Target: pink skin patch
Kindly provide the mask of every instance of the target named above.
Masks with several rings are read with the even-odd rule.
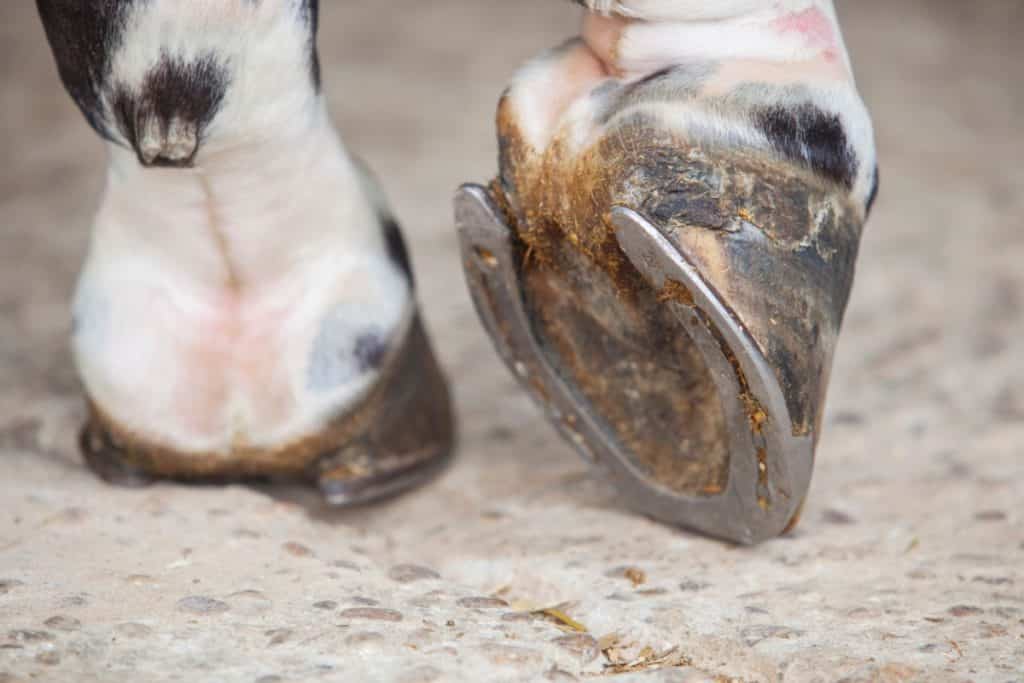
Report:
[[[216,307],[200,320],[183,328],[178,318],[172,317],[167,321],[170,336],[177,339],[166,362],[178,368],[179,380],[167,404],[182,429],[187,429],[192,436],[210,438],[220,435],[231,417],[225,410],[235,392],[246,398],[247,418],[255,425],[277,424],[289,419],[296,407],[285,366],[277,360],[285,357],[287,350],[279,334],[279,324],[288,318],[284,309],[262,311],[258,313],[246,312],[237,293],[227,292],[220,295]],[[238,441],[236,447],[250,445]]]
[[[821,49],[824,57],[828,61],[834,61],[838,58],[839,52],[836,46],[836,34],[830,18],[827,14],[818,8],[809,8],[805,10],[784,16],[774,22],[774,29],[782,34],[796,33],[803,36],[808,47]]]

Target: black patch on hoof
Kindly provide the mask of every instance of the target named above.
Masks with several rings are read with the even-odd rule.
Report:
[[[216,115],[224,98],[229,81],[227,71],[212,54],[187,62],[180,58],[165,54],[146,76],[139,92],[134,92],[123,86],[117,86],[113,98],[113,113],[121,133],[133,148],[142,164],[148,166],[171,166],[178,167],[191,165],[204,129]],[[173,134],[172,125],[191,131],[195,143],[188,155],[169,155],[166,150],[151,158],[146,153],[146,146],[157,144],[166,148],[175,143],[168,138]],[[157,141],[144,139],[156,129],[161,138]]]
[[[388,216],[383,219],[383,230],[390,259],[402,270],[408,279],[411,286],[415,289],[415,279],[407,246],[397,221],[392,217]]]
[[[388,352],[388,343],[376,333],[369,332],[357,337],[354,354],[358,364],[360,372],[363,373],[380,368]]]
[[[849,143],[839,115],[825,112],[810,102],[793,106],[774,106],[757,108],[754,112],[754,119],[759,129],[763,131],[774,148],[787,159],[805,164],[818,173],[848,188],[852,187],[858,171],[858,161]]]
[[[104,138],[113,141],[113,134],[103,117],[102,94],[109,71],[111,57],[121,44],[127,14],[138,0],[37,0],[37,7],[63,83],[91,126]]]
[[[390,336],[387,331],[377,326],[367,326],[362,319],[365,315],[360,304],[342,304],[328,314],[320,325],[312,346],[307,372],[307,388],[316,393],[330,392],[372,371],[380,369],[389,351]]]
[[[866,203],[866,216],[871,214],[878,195],[880,187],[880,172],[878,166],[876,166],[873,173],[872,184]]]

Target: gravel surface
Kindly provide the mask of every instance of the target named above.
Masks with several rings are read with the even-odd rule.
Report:
[[[138,491],[108,489],[84,469],[74,444],[84,409],[68,351],[68,301],[103,180],[105,153],[59,86],[33,5],[25,0],[0,7],[0,309],[0,682],[59,681],[570,681],[605,675],[624,681],[1024,681],[1024,245],[1024,87],[1024,6],[1011,2],[849,1],[840,7],[863,92],[875,112],[884,183],[866,238],[858,279],[833,377],[825,435],[803,524],[786,539],[740,549],[659,525],[625,511],[611,489],[559,440],[502,367],[479,326],[462,282],[448,198],[460,181],[489,179],[496,167],[492,122],[495,100],[516,64],[575,31],[575,8],[548,0],[325,3],[322,39],[326,90],[347,141],[383,176],[412,244],[426,317],[454,383],[462,422],[460,457],[440,479],[411,495],[361,510],[334,512],[299,488],[156,486]]]

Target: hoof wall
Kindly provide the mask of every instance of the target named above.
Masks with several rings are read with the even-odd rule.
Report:
[[[344,506],[360,504],[391,496],[424,482],[440,471],[449,460],[455,446],[455,427],[448,387],[418,316],[406,331],[404,341],[384,367],[377,382],[356,406],[326,424],[322,432],[291,447],[220,454],[193,454],[171,451],[156,445],[118,436],[118,429],[93,405],[91,418],[80,434],[80,448],[88,465],[104,481],[125,487],[139,487],[160,480],[222,484],[235,482],[296,479],[316,485],[330,504]]]
[[[111,435],[94,420],[89,420],[79,434],[79,446],[85,461],[92,471],[104,481],[113,485],[128,488],[143,488],[153,483],[156,479],[139,467],[128,462],[124,451],[116,445]]]

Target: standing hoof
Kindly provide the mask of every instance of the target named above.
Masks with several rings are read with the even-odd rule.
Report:
[[[110,434],[94,419],[90,418],[79,433],[79,447],[86,463],[94,473],[107,483],[127,488],[143,488],[154,483],[155,479],[139,467],[131,463],[126,453],[115,444]]]
[[[104,480],[135,486],[153,479],[211,483],[292,478],[318,484],[332,503],[364,502],[410,487],[438,469],[452,451],[453,429],[447,389],[419,321],[412,264],[400,228],[373,174],[348,152],[332,122],[321,89],[316,0],[195,2],[77,2],[39,0],[39,9],[62,79],[89,123],[108,144],[110,172],[75,298],[72,351],[93,414],[80,442],[87,461]]]

